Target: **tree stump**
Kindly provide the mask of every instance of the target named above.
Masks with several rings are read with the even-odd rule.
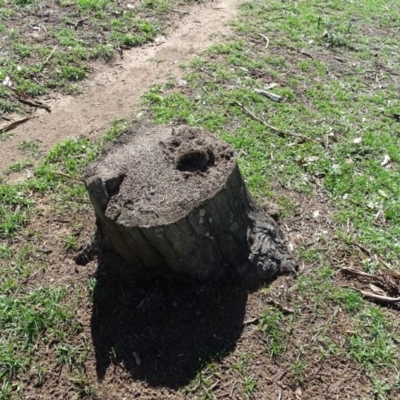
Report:
[[[294,271],[295,264],[286,247],[283,237],[274,220],[258,208],[248,192],[235,160],[233,150],[229,145],[202,129],[183,125],[177,127],[135,123],[106,147],[98,158],[88,166],[84,174],[85,183],[95,210],[97,221],[96,246],[101,251],[111,251],[119,254],[138,276],[146,278],[183,276],[201,280],[228,281],[247,288],[257,287],[262,282],[269,281],[280,273]]]

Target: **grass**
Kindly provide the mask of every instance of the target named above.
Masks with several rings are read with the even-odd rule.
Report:
[[[328,1],[323,6],[317,1],[301,1],[291,4],[274,1],[266,3],[253,1],[242,4],[241,17],[232,23],[236,34],[231,42],[212,46],[209,51],[185,67],[187,85],[183,91],[169,82],[164,85],[155,85],[145,96],[145,103],[158,123],[169,123],[183,119],[190,124],[202,126],[223,138],[235,148],[241,170],[253,194],[260,199],[266,198],[285,204],[274,189],[277,183],[287,190],[312,195],[319,186],[336,207],[334,240],[324,247],[325,239],[312,249],[300,249],[300,257],[306,263],[318,266],[316,275],[304,274],[297,279],[297,290],[300,300],[309,299],[315,318],[327,318],[317,332],[322,348],[321,359],[344,356],[351,359],[368,372],[372,383],[371,394],[381,398],[394,397],[399,354],[395,346],[399,339],[397,325],[389,322],[388,315],[377,306],[369,306],[356,290],[341,287],[337,271],[341,264],[335,258],[334,253],[355,254],[355,245],[361,245],[369,251],[360,261],[367,272],[375,273],[385,264],[397,269],[400,252],[399,242],[400,210],[397,200],[400,190],[398,175],[398,154],[400,126],[392,116],[400,111],[396,76],[400,73],[397,62],[398,47],[395,38],[399,31],[398,20],[390,16],[392,11],[400,9],[399,2],[375,2],[364,0],[356,4]],[[307,323],[302,317],[294,319],[291,334],[286,328],[282,313],[268,309],[262,315],[260,326],[268,352],[274,358],[291,360],[294,379],[305,387],[310,376],[311,353],[304,350],[295,358],[291,357],[296,329]],[[333,309],[338,320],[345,320],[352,332],[343,343],[333,339],[337,323],[328,313]],[[283,97],[282,102],[275,102],[255,92],[256,88],[269,90]],[[308,140],[303,140],[271,130],[261,120],[281,130],[303,135]]]
[[[81,184],[70,185],[70,181],[54,172],[61,172],[71,177],[78,177],[84,168],[98,153],[102,145],[116,136],[126,126],[124,121],[120,120],[114,123],[101,141],[94,144],[83,138],[70,139],[58,145],[42,158],[35,170],[33,179],[17,184],[0,184],[0,265],[2,269],[2,275],[0,279],[0,334],[0,398],[13,398],[19,392],[23,392],[24,383],[22,377],[29,372],[35,381],[35,386],[41,386],[50,370],[62,365],[74,370],[75,375],[71,379],[71,391],[82,396],[89,396],[94,390],[83,377],[83,367],[88,355],[88,347],[85,341],[71,346],[68,342],[82,331],[82,325],[76,318],[75,309],[81,296],[79,287],[72,291],[63,286],[47,285],[30,290],[26,283],[45,267],[40,256],[42,233],[25,229],[25,244],[19,247],[16,237],[31,219],[31,213],[35,211],[35,200],[28,198],[33,193],[51,197],[53,214],[65,217],[72,211],[77,212],[83,207],[82,198],[87,202],[85,187]],[[74,231],[80,226],[71,221],[71,233],[62,237],[62,246],[65,252],[76,250],[78,238]],[[36,153],[36,143],[24,142],[20,144],[21,150]],[[50,359],[46,354],[46,347],[52,349]]]
[[[71,83],[78,83],[88,77],[93,70],[90,63],[96,60],[108,62],[127,49],[149,43],[164,31],[164,24],[170,15],[169,11],[173,2],[166,2],[162,0],[144,2],[131,9],[110,0],[88,0],[49,2],[39,2],[35,0],[19,0],[0,4],[0,31],[2,35],[2,56],[0,60],[0,82],[9,79],[15,92],[3,88],[0,92],[0,113],[23,112],[23,107],[18,101],[18,96],[26,96],[30,97],[45,96],[54,91],[72,94],[79,92],[79,87],[71,86]],[[22,15],[23,18],[14,19],[14,15]],[[45,16],[41,11],[44,7],[47,11]],[[45,25],[42,18],[46,18]]]
[[[260,368],[294,387],[313,388],[320,369],[340,364],[354,372],[353,382],[361,382],[359,376],[366,377],[359,389],[369,399],[393,399],[399,396],[399,335],[397,311],[367,302],[340,273],[340,268],[352,264],[370,273],[378,273],[384,264],[397,270],[400,253],[400,183],[398,176],[400,126],[394,115],[400,113],[397,76],[400,72],[397,40],[400,5],[397,1],[321,2],[306,0],[291,3],[273,0],[269,2],[251,1],[243,5],[239,16],[233,23],[232,40],[214,45],[184,68],[187,85],[182,87],[170,81],[153,87],[144,95],[144,108],[155,121],[166,124],[183,120],[214,132],[234,147],[240,168],[252,193],[261,203],[266,197],[281,205],[283,222],[290,225],[303,208],[302,229],[308,241],[297,246],[302,272],[294,279],[279,282],[252,295],[259,324],[246,328],[234,352],[204,362],[195,378],[182,392],[191,398],[214,399],[216,391],[226,387],[246,399],[260,398],[268,388],[268,379],[258,374]],[[68,370],[70,394],[89,397],[96,393],[96,385],[87,378],[84,366],[94,362],[93,348],[77,334],[85,329],[76,316],[77,307],[92,306],[97,278],[91,277],[81,285],[49,285],[30,288],[29,281],[37,269],[49,267],[39,254],[42,233],[28,226],[45,200],[51,216],[67,224],[66,232],[58,240],[64,254],[70,254],[79,244],[80,222],[72,216],[86,214],[89,206],[85,188],[75,180],[89,162],[95,158],[106,141],[113,140],[126,124],[117,120],[101,141],[93,142],[85,138],[70,139],[58,145],[46,155],[40,155],[34,142],[21,142],[19,148],[26,156],[40,159],[33,178],[23,183],[0,183],[0,264],[2,268],[0,306],[0,353],[2,398],[11,398],[24,391],[25,378],[31,370],[38,386],[43,385],[52,367]],[[70,82],[78,82],[89,72],[88,61],[94,58],[110,59],[118,46],[135,46],[150,40],[161,30],[157,15],[170,7],[166,2],[149,0],[141,4],[155,19],[150,21],[134,18],[129,11],[114,18],[116,6],[113,2],[84,0],[75,2],[61,1],[63,26],[49,31],[49,45],[38,47],[22,38],[18,30],[10,31],[8,18],[22,6],[28,15],[38,6],[36,2],[15,2],[7,9],[0,3],[3,27],[14,55],[0,66],[0,79],[10,75],[24,94],[42,90],[30,77],[45,79],[45,91],[56,87],[64,91]],[[70,29],[70,23],[87,16],[91,29],[101,30],[102,43],[95,45],[81,32],[99,32],[86,29]],[[327,198],[335,208],[334,222],[324,223],[325,215],[313,216],[315,204],[322,207]],[[277,307],[266,307],[263,295],[273,296],[296,311],[289,315]],[[5,90],[0,95],[0,108],[6,110],[17,107]],[[281,102],[274,102],[253,90],[265,89],[283,97]],[[266,124],[304,137],[288,135],[269,128]],[[11,167],[16,171],[22,171],[31,165],[22,163]],[[326,196],[320,203],[317,195]]]

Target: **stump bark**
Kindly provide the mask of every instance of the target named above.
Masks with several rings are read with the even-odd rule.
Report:
[[[240,173],[230,146],[213,135],[199,128],[185,126],[173,127],[136,123],[104,149],[102,153],[84,172],[85,183],[95,210],[97,222],[96,245],[99,250],[117,252],[139,277],[165,277],[184,276],[201,280],[229,281],[251,289],[281,273],[294,271],[295,264],[285,245],[283,237],[274,220],[258,208],[248,192]]]

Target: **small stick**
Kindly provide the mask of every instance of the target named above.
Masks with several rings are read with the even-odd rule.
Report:
[[[354,289],[361,293],[364,297],[381,302],[389,304],[392,304],[400,302],[400,297],[396,298],[388,297],[375,294],[361,290],[353,288]]]
[[[371,256],[371,253],[367,248],[360,244],[356,243],[351,243],[352,245],[357,247],[361,250],[366,254],[369,256]]]
[[[230,392],[230,396],[231,398],[233,397],[233,393],[235,389],[236,383],[237,385],[237,380],[235,380],[233,384]]]
[[[208,71],[203,68],[199,68],[199,70],[209,75],[210,77],[215,78],[215,76],[213,75]]]
[[[352,268],[343,268],[342,267],[341,272],[351,273],[352,274],[361,276],[373,279],[375,280],[380,279],[380,277],[375,275],[370,274],[360,271],[356,270]]]
[[[295,313],[295,310],[284,306],[273,299],[271,298],[270,298],[266,300],[266,302],[272,304],[278,308],[282,311],[286,313],[292,314],[290,313]]]
[[[268,98],[273,101],[278,102],[279,102],[282,100],[282,96],[276,94],[262,89],[254,88],[254,92],[262,95]]]
[[[85,18],[79,20],[75,23],[74,28],[76,31],[78,27],[78,26],[82,24],[84,24],[82,23],[89,19],[89,17],[85,17]]]
[[[52,174],[53,172],[53,174],[68,178],[72,180],[74,180],[78,182],[82,183],[86,182],[82,179],[73,177],[73,176],[57,171],[51,171]]]
[[[291,136],[299,138],[306,141],[310,141],[314,143],[318,143],[316,141],[308,137],[303,135],[285,131],[275,127],[267,123],[263,120],[259,118],[255,115],[239,102],[235,101],[234,104],[238,105],[246,114],[255,120],[259,122],[268,128],[278,133],[282,136]]]
[[[187,11],[181,11],[173,9],[170,9],[170,11],[180,14],[180,16],[187,15],[191,13]]]
[[[30,117],[26,117],[16,121],[8,125],[3,128],[0,129],[0,132],[1,134],[9,131],[15,128],[21,124],[35,117],[31,116]]]
[[[266,44],[265,48],[268,48],[269,46],[269,38],[264,35],[260,33],[259,32],[259,36],[260,36],[265,39],[267,43]]]
[[[42,64],[42,65],[41,69],[45,68],[44,67],[50,59],[57,48],[59,46],[55,46],[52,51],[46,59]]]
[[[243,322],[243,326],[245,326],[255,324],[259,322],[259,318],[257,317],[255,318],[253,318],[249,320]]]
[[[302,52],[300,53],[309,57],[314,60],[314,57],[309,53],[304,51],[300,51]]]
[[[33,107],[41,108],[45,109],[48,113],[51,113],[51,108],[48,106],[39,101],[37,101],[24,97],[18,96],[18,101],[22,102],[21,103],[29,105]]]
[[[275,380],[275,381],[279,381],[286,376],[287,372],[287,370],[283,370],[277,377]]]

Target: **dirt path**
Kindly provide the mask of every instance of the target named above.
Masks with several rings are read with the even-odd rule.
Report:
[[[113,118],[130,118],[142,95],[151,84],[165,82],[169,77],[178,78],[183,74],[179,65],[190,60],[229,31],[227,23],[236,13],[239,0],[220,0],[206,5],[194,6],[188,10],[189,13],[181,16],[177,15],[177,20],[171,27],[164,43],[146,48],[137,48],[125,52],[123,60],[116,58],[113,63],[106,65],[97,65],[96,71],[86,83],[83,94],[76,96],[59,96],[48,103],[52,111],[50,115],[43,110],[36,111],[37,118],[31,120],[19,127],[9,141],[0,142],[0,171],[24,157],[17,145],[25,140],[39,140],[41,151],[46,151],[61,140],[83,134],[93,137],[102,133]]]

